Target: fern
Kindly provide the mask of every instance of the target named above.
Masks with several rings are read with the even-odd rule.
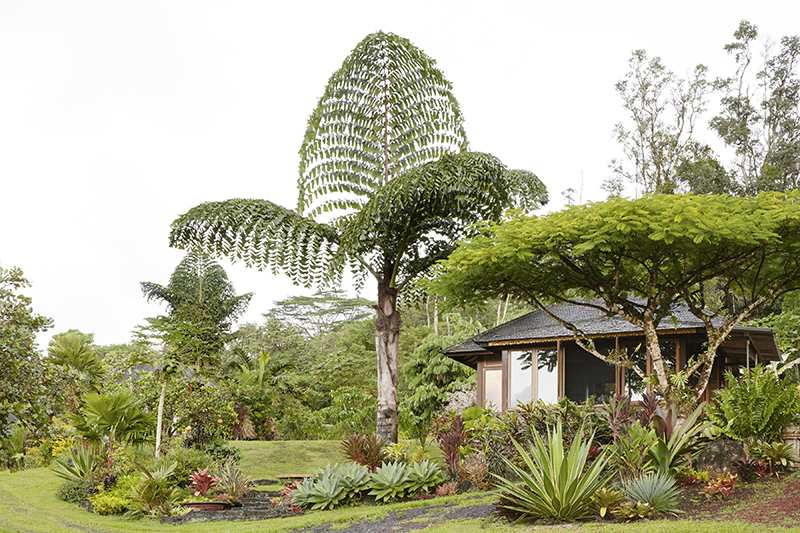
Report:
[[[783,426],[793,423],[800,412],[800,398],[794,387],[789,387],[773,372],[768,372],[762,365],[758,365],[748,373],[737,379],[730,371],[726,373],[727,388],[715,391],[715,402],[707,410],[710,420],[729,437],[739,440],[752,439],[768,441],[775,440]]]

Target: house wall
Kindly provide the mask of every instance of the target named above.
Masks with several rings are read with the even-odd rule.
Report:
[[[563,396],[580,403],[592,396],[602,402],[614,393],[630,394],[635,401],[650,389],[635,372],[608,364],[578,347],[574,341],[561,341],[537,345],[521,345],[502,350],[500,356],[484,356],[478,363],[478,405],[485,406],[490,400],[498,411],[516,407],[517,403],[540,399],[552,404]],[[678,370],[684,368],[687,360],[701,351],[703,338],[696,336],[663,337],[662,350],[668,365]],[[645,354],[643,338],[635,337],[597,338],[594,343],[600,351],[605,353],[614,349],[627,351],[649,375],[652,371],[652,363]],[[721,361],[724,356],[720,354],[716,361],[705,396],[710,397],[712,391],[720,386]],[[549,368],[538,368],[540,362],[549,363]]]

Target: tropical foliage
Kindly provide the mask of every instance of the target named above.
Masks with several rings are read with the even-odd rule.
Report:
[[[760,307],[800,287],[800,205],[800,193],[764,193],[756,197],[652,195],[635,200],[616,198],[603,202],[573,207],[541,217],[517,217],[503,223],[486,224],[484,233],[469,240],[445,261],[441,274],[432,287],[456,302],[468,302],[502,294],[513,294],[528,301],[547,316],[572,331],[578,345],[608,363],[634,370],[644,380],[649,373],[625,353],[601,353],[580,328],[555,314],[546,306],[554,300],[587,307],[623,318],[644,331],[646,349],[652,364],[656,391],[671,403],[686,402],[688,377],[697,378],[697,386],[690,389],[690,399],[699,400],[708,384],[717,350],[733,328]],[[661,352],[657,325],[674,317],[679,304],[704,324],[709,341],[706,351],[686,366],[680,380],[670,379],[670,371]],[[726,318],[707,311],[707,294],[712,288],[725,294],[747,294],[749,303],[737,313]]]
[[[45,433],[50,423],[50,415],[59,410],[64,401],[64,388],[61,381],[62,373],[46,366],[36,350],[35,335],[51,326],[51,320],[34,313],[31,307],[31,299],[18,292],[29,285],[20,268],[5,269],[0,266],[0,369],[0,441],[4,440],[12,430],[10,421],[16,418],[31,432]],[[0,457],[0,464],[5,464],[8,457]],[[0,447],[0,453],[4,453],[4,447]]]
[[[774,440],[780,433],[783,426],[795,423],[800,411],[800,395],[796,387],[786,385],[782,379],[769,369],[760,364],[738,378],[728,371],[725,376],[727,386],[714,392],[714,400],[708,408],[709,419],[728,436],[738,440]]]
[[[299,198],[296,211],[265,200],[232,200],[199,205],[172,223],[171,245],[196,248],[242,260],[248,266],[285,272],[297,284],[322,286],[339,284],[346,266],[355,270],[357,281],[370,275],[377,284],[376,344],[378,359],[378,435],[397,441],[397,383],[400,316],[397,307],[397,295],[453,249],[455,241],[470,234],[472,222],[499,219],[505,209],[516,206],[527,208],[537,207],[546,201],[546,190],[531,172],[509,171],[493,156],[468,151],[461,113],[450,85],[429,57],[400,36],[379,32],[366,37],[330,78],[325,92],[311,116],[300,152]],[[330,212],[328,222],[320,222],[315,217]]]
[[[560,521],[589,519],[593,514],[591,496],[608,482],[608,476],[603,471],[608,460],[605,451],[587,467],[592,438],[584,442],[578,435],[565,454],[561,423],[549,432],[547,444],[536,434],[533,446],[526,450],[514,442],[525,465],[524,469],[506,460],[508,467],[521,479],[521,483],[497,475],[497,485],[505,501],[504,506],[507,510],[518,513],[518,522],[545,518],[550,518]]]

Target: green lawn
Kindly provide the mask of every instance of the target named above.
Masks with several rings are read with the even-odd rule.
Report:
[[[88,513],[74,505],[56,499],[55,491],[62,481],[47,469],[39,468],[16,473],[0,472],[0,532],[23,532],[39,533],[88,531],[94,533],[151,532],[201,531],[210,533],[232,531],[231,523],[208,523],[185,526],[162,525],[158,522],[146,519],[133,521],[118,517],[106,517]],[[800,532],[800,528],[764,527],[721,519],[717,521],[657,521],[633,524],[589,524],[553,526],[510,525],[481,520],[457,520],[420,530],[432,533],[458,533],[466,531],[497,532],[526,532],[534,530],[578,530],[589,533],[595,532],[648,533],[689,532],[693,533]],[[240,442],[234,443],[243,453],[242,469],[255,478],[272,478],[281,473],[308,473],[314,468],[332,462],[342,462],[338,441],[277,442]],[[474,502],[471,495],[379,506],[359,506],[324,512],[309,512],[302,516],[262,521],[234,523],[237,533],[260,532],[269,533],[333,523],[336,530],[344,529],[349,522],[385,517],[391,512],[447,502],[466,505]]]

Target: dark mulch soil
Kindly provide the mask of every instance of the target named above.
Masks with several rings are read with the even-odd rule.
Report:
[[[800,472],[790,475],[785,475],[779,478],[766,478],[747,483],[737,482],[729,500],[708,499],[700,490],[700,486],[689,487],[684,490],[681,507],[684,514],[679,515],[676,519],[692,518],[698,520],[733,520],[756,524],[783,525],[788,527],[800,526]]]
[[[368,521],[359,521],[342,530],[340,524],[335,526],[330,524],[299,530],[300,533],[323,533],[331,531],[333,526],[336,531],[343,531],[349,533],[384,533],[388,532],[397,533],[416,531],[448,520],[463,519],[486,518],[491,514],[493,505],[484,503],[472,505],[462,502],[459,507],[454,503],[429,506],[390,513],[387,518]]]

